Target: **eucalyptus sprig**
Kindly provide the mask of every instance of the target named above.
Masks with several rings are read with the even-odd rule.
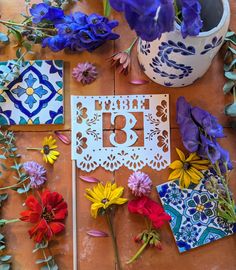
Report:
[[[0,234],[0,265],[0,269],[6,269],[10,270],[11,268],[11,255],[5,254],[6,246],[5,238],[3,234]],[[0,197],[0,207],[2,207],[2,203],[7,200],[8,196],[8,194],[1,194]]]
[[[37,259],[35,263],[40,265],[43,264],[43,266],[39,269],[42,270],[58,270],[59,268],[55,261],[54,257],[50,254],[51,255],[47,255],[46,250],[47,248],[48,250],[48,243],[49,242],[45,241],[39,244],[37,243],[35,246],[35,250],[34,248],[33,253],[37,252],[38,251],[42,251],[43,257],[42,259]]]
[[[226,36],[225,39],[226,47],[226,51],[224,59],[225,64],[224,65],[224,75],[227,80],[227,82],[225,83],[223,88],[224,94],[232,93],[233,95],[233,103],[230,104],[225,107],[225,114],[232,117],[236,117],[236,70],[235,72],[236,66],[236,47],[235,49],[236,43],[236,36],[235,32],[231,31],[229,31]]]
[[[18,182],[14,185],[13,185],[6,187],[0,188],[0,191],[5,190],[10,188],[17,191],[20,194],[27,193],[30,189],[30,184],[29,182],[26,186],[25,183],[29,178],[28,175],[24,172],[23,168],[23,164],[20,163],[20,159],[21,155],[17,153],[16,140],[14,132],[10,131],[5,131],[7,132],[0,131],[0,159],[3,160],[11,159],[13,164],[12,164],[10,168],[6,168],[5,162],[0,163],[3,170],[9,170],[14,171],[16,175],[12,177]]]

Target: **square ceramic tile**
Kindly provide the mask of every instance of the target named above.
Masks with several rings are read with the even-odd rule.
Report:
[[[166,168],[170,162],[170,147],[169,114],[169,95],[140,95],[118,96],[72,96],[71,100],[72,124],[72,159],[77,161],[78,168],[89,172],[101,166],[110,171],[118,170],[121,166],[125,166],[131,170],[139,170],[147,165],[156,170],[160,170]],[[109,137],[105,139],[104,132],[104,121],[110,121],[105,125],[111,128]],[[123,136],[119,136],[118,132],[114,129],[116,123],[122,118],[123,119],[120,123],[119,128],[119,133],[121,132]],[[139,133],[136,127],[141,125],[143,132]],[[123,137],[123,141],[119,140]]]
[[[17,125],[40,124],[64,124],[63,87],[63,61],[59,60],[51,61],[37,60],[35,61],[29,61],[24,63],[24,66],[20,68],[19,76],[11,81],[8,86],[9,90],[0,92],[0,125]],[[0,63],[0,73],[7,72],[7,70],[12,70],[14,63],[10,61]]]
[[[170,223],[171,228],[174,235],[179,252],[182,252],[201,246],[230,235],[236,231],[236,225],[229,224],[223,219],[217,216],[217,203],[216,201],[217,195],[209,192],[205,187],[205,183],[210,175],[206,175],[202,182],[193,189],[180,189],[177,182],[172,181],[161,185],[156,188],[160,196],[165,211],[170,215],[172,219]]]

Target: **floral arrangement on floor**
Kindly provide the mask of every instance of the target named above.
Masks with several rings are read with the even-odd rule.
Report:
[[[219,144],[218,139],[225,137],[223,127],[218,122],[216,118],[208,112],[196,106],[192,107],[185,99],[184,97],[180,97],[177,102],[177,122],[179,126],[184,148],[191,153],[187,160],[183,152],[177,149],[180,160],[174,161],[169,167],[174,170],[170,175],[170,180],[179,180],[181,187],[188,188],[191,183],[198,184],[203,175],[201,171],[209,169],[213,175],[207,180],[206,187],[209,191],[209,192],[217,194],[218,198],[218,216],[224,219],[229,223],[236,223],[236,218],[235,203],[229,186],[230,178],[230,172],[233,168],[229,153]]]
[[[68,213],[67,204],[60,193],[47,190],[40,191],[48,180],[45,167],[34,161],[28,161],[20,164],[21,155],[17,151],[15,134],[11,131],[0,131],[0,149],[1,153],[0,158],[2,160],[1,167],[3,170],[1,173],[1,180],[4,179],[4,173],[10,171],[15,174],[13,177],[16,181],[16,183],[9,186],[4,186],[0,188],[0,206],[2,207],[8,197],[6,191],[10,189],[15,191],[20,195],[26,197],[25,201],[23,205],[27,209],[21,212],[18,218],[14,218],[9,220],[4,219],[0,219],[0,227],[19,222],[27,222],[32,224],[32,226],[29,230],[29,236],[33,239],[36,244],[33,252],[42,251],[43,258],[36,261],[36,264],[42,265],[41,269],[59,269],[53,256],[49,250],[50,242],[54,237],[56,235],[65,229],[64,221]],[[11,255],[3,254],[5,255],[0,256],[0,269],[11,269]],[[0,235],[1,246],[0,247],[3,252],[6,248],[6,240],[3,234]],[[46,143],[53,142],[54,148],[56,141],[51,138],[50,136],[48,140],[47,136],[44,140],[44,148],[46,147]],[[49,156],[45,157],[45,153],[43,153],[45,161],[49,160],[50,164],[51,160]]]

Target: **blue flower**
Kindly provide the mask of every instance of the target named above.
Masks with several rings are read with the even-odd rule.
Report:
[[[44,47],[48,46],[50,48],[54,51],[59,51],[67,48],[73,51],[82,51],[87,50],[91,52],[92,51],[103,44],[108,40],[113,40],[118,38],[120,36],[117,34],[112,32],[112,29],[118,25],[118,22],[114,20],[110,21],[105,17],[95,14],[87,15],[80,12],[76,12],[76,13],[69,15],[64,16],[63,20],[59,23],[55,24],[55,26],[58,31],[57,35],[50,37],[44,39],[42,45]]]
[[[198,107],[194,107],[191,111],[193,117],[196,122],[204,129],[207,134],[213,137],[218,138],[222,138],[224,137],[223,128],[218,122],[217,119],[208,112]]]
[[[45,48],[47,45],[52,51],[57,52],[64,49],[66,47],[66,43],[67,41],[63,36],[55,35],[57,36],[49,37],[45,38],[42,43],[42,47]]]
[[[183,20],[181,26],[181,31],[182,35],[184,38],[188,36],[197,36],[199,33],[203,25],[203,23],[200,16],[201,8],[201,4],[200,6],[199,0],[181,0],[182,6],[182,14]]]
[[[200,135],[201,141],[201,145],[198,151],[198,155],[201,157],[207,159],[205,158],[209,159],[212,164],[214,164],[219,160],[221,156],[220,147],[219,145],[216,141],[210,140],[202,134]]]
[[[25,94],[27,95],[25,102],[30,108],[31,109],[33,108],[34,104],[35,103],[37,102],[34,96],[35,95],[39,97],[40,98],[46,94],[48,93],[48,91],[44,89],[41,85],[35,88],[33,88],[34,85],[37,80],[38,79],[34,78],[32,74],[29,74],[28,79],[27,77],[24,81],[26,82],[27,88],[24,88],[19,86],[15,89],[11,91],[19,97],[20,97]]]
[[[135,30],[138,36],[147,41],[152,41],[156,39],[161,37],[162,33],[172,31],[174,28],[174,8],[172,0],[135,0],[110,0],[111,6],[118,11],[124,11],[125,17],[131,29]]]
[[[41,21],[45,19],[50,21],[55,22],[59,19],[61,19],[64,15],[64,13],[62,9],[53,7],[50,6],[45,3],[40,3],[32,6],[32,9],[31,7],[30,12],[33,17],[32,21],[36,24],[41,22]]]
[[[184,97],[180,97],[177,101],[177,122],[180,128],[180,130],[182,137],[183,143],[186,149],[190,152],[195,152],[198,150],[200,143],[199,144],[199,139],[200,133],[198,128],[194,122],[192,118],[191,111],[191,107],[189,103],[187,103]]]

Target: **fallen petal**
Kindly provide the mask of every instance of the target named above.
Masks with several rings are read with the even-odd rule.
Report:
[[[148,80],[140,79],[133,79],[135,80],[130,80],[130,83],[136,85],[140,85],[147,84],[150,82]]]
[[[71,139],[69,138],[65,135],[57,131],[55,131],[55,134],[59,139],[60,140],[65,144],[67,145],[71,144]]]
[[[109,235],[105,232],[97,230],[89,230],[91,231],[87,231],[87,234],[93,237],[108,237]]]
[[[91,183],[98,183],[101,181],[96,178],[87,176],[80,176],[81,179],[86,182]]]

